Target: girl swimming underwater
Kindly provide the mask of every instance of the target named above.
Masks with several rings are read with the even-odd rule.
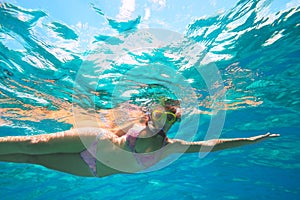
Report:
[[[114,125],[109,128],[79,128],[57,133],[27,136],[9,136],[0,138],[0,161],[9,162],[38,164],[48,168],[80,176],[91,176],[102,177],[120,173],[134,173],[148,168],[154,165],[161,160],[174,153],[192,153],[202,151],[217,151],[257,143],[269,138],[278,137],[280,134],[265,134],[247,138],[217,139],[202,141],[189,142],[182,140],[168,138],[167,134],[173,124],[180,120],[181,116],[179,101],[171,100],[166,100],[162,106],[158,104],[148,109],[131,104],[127,104],[131,107],[125,116],[121,115],[117,118],[126,122],[127,116],[135,116],[136,120],[125,123],[122,126]],[[112,123],[110,120],[105,123]]]

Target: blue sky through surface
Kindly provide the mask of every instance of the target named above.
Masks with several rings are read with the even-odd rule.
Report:
[[[41,10],[45,12],[48,16],[44,19],[42,23],[47,24],[47,19],[51,22],[56,21],[66,25],[77,32],[80,39],[81,49],[87,49],[86,45],[91,39],[91,35],[114,35],[118,34],[116,30],[111,29],[108,23],[108,19],[119,21],[128,21],[137,19],[139,16],[141,18],[138,28],[161,28],[177,32],[184,34],[188,26],[195,20],[204,17],[212,16],[227,11],[235,6],[238,0],[211,0],[207,1],[201,0],[188,0],[184,1],[180,0],[124,0],[117,1],[103,0],[94,0],[90,1],[78,0],[51,0],[53,1],[45,0],[34,1],[32,0],[11,0],[6,1],[26,9]],[[266,15],[270,12],[274,13],[299,4],[300,0],[293,0],[289,1],[281,0],[276,0],[271,3],[266,11]]]
[[[102,1],[90,1],[76,0],[78,1],[66,0],[62,1],[58,0],[54,0],[50,1],[46,0],[35,1],[15,0],[10,2],[25,8],[32,9],[37,9],[45,11],[49,16],[51,18],[68,24],[69,25],[84,24],[88,23],[89,26],[98,27],[107,24],[104,18],[92,9],[92,5],[93,5],[102,10],[105,15],[109,18],[115,19],[119,21],[123,21],[133,19],[141,15],[141,27],[162,27],[171,29],[177,31],[183,32],[186,26],[195,18],[214,14],[228,9],[234,6],[237,0],[220,1],[216,0],[204,1],[203,0],[199,1],[189,0],[185,1],[177,0],[170,1],[162,0],[141,0],[137,1],[133,0],[113,1],[106,0]]]
[[[10,1],[6,1],[28,9],[36,9],[45,11],[51,19],[66,23],[71,26],[75,26],[80,24],[84,24],[90,27],[103,27],[107,26],[107,22],[104,17],[98,14],[92,7],[93,5],[101,10],[106,17],[120,21],[126,21],[141,16],[141,23],[138,28],[165,28],[183,33],[188,24],[192,22],[194,19],[205,16],[210,16],[227,10],[231,8],[236,4],[237,0],[211,0],[207,1],[201,0],[188,0],[184,1],[180,0],[138,0],[119,0],[121,1],[99,0],[88,1],[80,0],[62,0],[41,0],[37,1],[27,0],[12,0]],[[299,0],[286,1],[284,0],[277,0],[272,2],[270,9],[272,11],[280,10],[286,7],[291,7],[295,5],[299,5]]]

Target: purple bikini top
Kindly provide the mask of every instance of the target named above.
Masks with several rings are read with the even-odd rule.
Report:
[[[154,152],[148,153],[138,153],[135,149],[136,142],[141,132],[147,128],[149,127],[145,126],[134,126],[134,127],[130,129],[126,135],[126,141],[127,145],[132,152],[136,159],[139,165],[143,167],[147,168],[154,165],[155,164],[159,161],[162,153],[162,149],[158,150]],[[167,142],[167,138],[164,132],[162,131],[161,130],[158,134],[164,137],[163,146],[161,147],[164,147],[165,146]]]

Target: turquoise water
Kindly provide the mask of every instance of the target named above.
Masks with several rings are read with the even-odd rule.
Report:
[[[300,199],[299,182],[300,178],[299,119],[300,103],[299,98],[300,62],[300,6],[272,11],[273,1],[240,1],[226,10],[213,15],[194,19],[185,25],[185,29],[182,33],[162,27],[149,31],[164,36],[174,35],[172,42],[156,45],[154,39],[141,30],[142,17],[120,22],[115,19],[107,17],[100,4],[91,4],[91,11],[96,13],[108,23],[83,34],[85,27],[77,28],[59,20],[53,20],[44,10],[29,10],[14,4],[1,4],[0,11],[0,135],[31,135],[66,130],[73,126],[70,119],[74,112],[73,107],[88,111],[111,108],[122,102],[129,100],[136,104],[142,104],[163,95],[184,100],[187,109],[194,105],[195,110],[190,111],[185,115],[182,123],[190,130],[196,125],[187,123],[195,116],[199,117],[196,134],[187,136],[181,133],[177,134],[178,126],[171,130],[170,137],[191,137],[187,139],[205,139],[207,134],[211,117],[226,110],[226,116],[220,137],[244,137],[268,132],[280,133],[281,137],[251,146],[209,154],[201,159],[197,153],[182,156],[172,164],[160,170],[148,173],[128,175],[118,175],[102,178],[82,178],[50,170],[40,166],[26,164],[0,163],[0,191],[1,199],[137,199],[165,199],[296,199]],[[217,73],[211,76],[201,73],[201,69],[214,68],[218,69]],[[208,84],[208,79],[213,81],[216,76],[218,83]],[[133,46],[127,44],[134,40]]]

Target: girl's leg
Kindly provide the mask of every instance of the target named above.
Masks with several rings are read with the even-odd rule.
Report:
[[[8,154],[21,153],[26,154],[39,155],[57,153],[78,153],[82,151],[90,144],[94,141],[97,135],[101,131],[98,129],[74,129],[69,131],[50,134],[46,134],[29,136],[16,136],[0,137],[0,155]],[[81,141],[84,140],[84,142]]]
[[[69,153],[63,153],[61,154],[56,154],[36,155],[18,154],[14,154],[0,155],[0,161],[10,162],[25,163],[38,164],[44,166],[48,168],[67,173],[79,176],[93,176],[93,175],[90,170],[86,163],[81,159],[80,154],[76,153],[77,154]]]

